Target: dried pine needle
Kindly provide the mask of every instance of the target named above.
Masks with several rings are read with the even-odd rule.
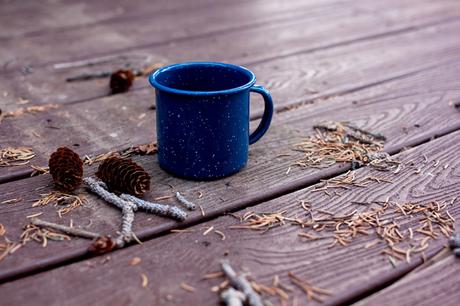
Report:
[[[20,198],[15,198],[11,199],[0,202],[0,204],[14,204],[22,201],[24,199]]]
[[[273,227],[280,226],[285,224],[285,219],[284,213],[287,211],[279,211],[281,212],[267,213],[262,213],[258,214],[253,212],[249,212],[245,214],[241,219],[248,222],[241,225],[234,226],[230,226],[230,228],[237,229],[247,229],[247,228],[255,230],[265,230],[269,229]]]
[[[381,152],[385,139],[382,135],[370,133],[345,122],[323,122],[314,126],[315,131],[315,135],[308,138],[295,146],[294,150],[299,151],[304,153],[303,158],[299,159],[295,164],[301,167],[328,167],[338,162],[352,162],[364,164],[370,164],[379,168],[391,168],[395,166],[387,154]]]
[[[28,164],[36,155],[31,148],[25,147],[14,148],[12,147],[8,147],[0,150],[0,167],[22,166]]]
[[[15,117],[20,116],[24,114],[34,113],[43,112],[51,109],[55,109],[59,108],[59,105],[53,104],[45,104],[43,105],[32,106],[28,107],[20,108],[14,111],[6,112],[0,116],[4,118],[13,117]]]
[[[214,226],[210,226],[212,227],[208,227],[203,233],[203,237],[204,236],[208,234],[212,231],[214,230]]]
[[[219,272],[213,272],[207,273],[203,275],[202,279],[206,280],[209,279],[214,279],[223,277],[226,275],[221,271],[217,271]]]
[[[27,224],[23,232],[20,237],[21,239],[21,244],[23,245],[30,241],[35,241],[42,244],[43,247],[46,247],[48,240],[62,241],[63,240],[71,240],[70,236],[52,231],[44,228],[42,228],[32,224]]]
[[[5,237],[4,242],[0,242],[0,261],[1,261],[7,256],[10,254],[12,254],[18,249],[22,246],[22,244],[16,243],[11,241]]]
[[[205,215],[206,217],[205,212],[201,204],[198,204],[198,206],[200,210],[202,216],[205,217]]]
[[[288,275],[292,283],[299,287],[307,296],[308,300],[314,300],[318,302],[322,303],[325,296],[332,296],[332,292],[328,290],[313,286],[310,282],[301,279],[297,276],[292,273],[293,272],[288,272]]]
[[[86,200],[83,196],[69,194],[63,193],[59,191],[54,191],[49,193],[41,194],[41,198],[35,201],[32,205],[32,207],[43,206],[53,203],[56,206],[62,207],[57,210],[59,217],[69,213],[78,207],[83,206]]]
[[[43,213],[44,212],[40,212],[30,215],[26,216],[27,219],[34,218],[42,215]]]
[[[186,291],[191,292],[192,292],[192,293],[196,291],[196,289],[192,286],[184,282],[183,281],[180,285],[181,288]]]
[[[168,196],[162,196],[155,198],[154,197],[154,201],[159,201],[169,199],[174,197],[170,195],[166,195]]]
[[[222,241],[226,239],[226,238],[225,234],[221,231],[220,230],[216,230],[213,232],[220,236]]]
[[[31,177],[44,174],[48,174],[49,172],[49,167],[43,167],[32,165],[31,164],[31,168],[35,170],[31,173]]]
[[[143,273],[140,275],[141,279],[141,285],[144,289],[145,288],[148,286],[148,281],[149,283],[148,277]]]
[[[133,266],[137,265],[142,261],[140,257],[135,257],[131,259],[129,263],[132,267]]]
[[[83,161],[85,165],[91,166],[92,164],[100,162],[105,160],[113,156],[128,157],[135,155],[149,155],[157,153],[157,142],[151,142],[153,143],[143,144],[139,145],[130,147],[130,148],[118,151],[111,151],[104,153],[99,154],[95,156],[91,157],[87,155],[85,156]]]
[[[172,233],[192,233],[196,231],[189,229],[188,229],[173,229],[169,231]]]
[[[0,236],[4,236],[6,232],[6,229],[4,225],[0,223]]]
[[[366,204],[367,211],[357,212],[356,210],[350,213],[338,216],[334,215],[329,215],[320,219],[313,217],[313,212],[321,212],[321,210],[315,210],[305,200],[301,201],[302,208],[307,212],[307,216],[302,218],[295,218],[285,217],[284,212],[268,213],[261,213],[247,212],[242,216],[238,218],[241,224],[230,227],[235,228],[255,230],[268,229],[272,227],[287,224],[301,227],[305,230],[297,234],[301,237],[311,240],[316,240],[326,238],[333,238],[329,248],[340,246],[345,247],[361,235],[375,234],[378,238],[365,244],[363,248],[367,249],[382,244],[385,248],[382,252],[398,260],[405,260],[410,263],[412,255],[421,253],[429,247],[429,240],[436,239],[441,235],[448,237],[455,231],[455,219],[448,212],[447,208],[449,204],[433,201],[425,204],[415,203],[402,203],[390,202],[389,198],[385,201],[372,201]],[[418,222],[418,226],[404,227],[399,223],[400,221],[413,222]],[[347,183],[354,182],[351,178]],[[374,202],[379,207],[373,207]]]

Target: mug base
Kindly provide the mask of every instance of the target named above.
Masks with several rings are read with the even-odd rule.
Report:
[[[175,177],[188,180],[197,181],[213,181],[225,178],[230,176],[239,172],[245,168],[246,164],[243,164],[240,168],[221,174],[209,175],[205,176],[201,175],[197,175],[185,174],[170,168],[165,165],[160,164],[159,165],[161,169]]]

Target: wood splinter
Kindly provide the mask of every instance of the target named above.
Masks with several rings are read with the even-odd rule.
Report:
[[[250,283],[246,278],[245,275],[237,275],[227,259],[221,262],[222,269],[225,274],[229,280],[231,285],[242,292],[246,297],[247,303],[251,306],[263,306],[262,300],[259,294],[254,291]]]

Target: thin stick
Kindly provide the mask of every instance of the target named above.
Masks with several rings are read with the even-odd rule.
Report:
[[[253,289],[251,285],[244,275],[237,276],[236,272],[235,272],[228,261],[225,260],[221,262],[222,269],[225,274],[228,278],[233,287],[242,291],[246,295],[248,304],[251,306],[263,306],[261,298]]]
[[[242,292],[230,287],[222,292],[220,295],[221,301],[227,306],[243,306],[243,302],[246,298],[246,297]]]
[[[177,207],[157,203],[153,203],[143,200],[131,195],[127,194],[123,194],[119,196],[122,199],[131,202],[150,213],[157,215],[171,218],[176,220],[181,221],[185,220],[187,216],[187,213]]]
[[[133,239],[132,226],[134,219],[134,211],[135,205],[127,201],[128,205],[124,206],[122,210],[122,222],[121,231],[118,237],[116,238],[115,243],[116,243],[118,247],[122,247],[127,243],[128,243]]]
[[[84,182],[89,189],[94,193],[98,195],[104,200],[109,203],[112,204],[122,210],[125,206],[129,205],[127,201],[124,200],[112,193],[108,191],[104,188],[106,186],[102,182],[98,182],[95,180],[89,177],[83,179]],[[137,206],[134,205],[133,210],[137,210]]]
[[[184,205],[188,210],[194,210],[196,209],[196,205],[185,198],[180,192],[176,192],[176,197],[180,203]]]
[[[30,220],[32,224],[41,227],[45,227],[60,231],[66,234],[67,234],[78,237],[89,239],[94,239],[100,237],[101,235],[99,234],[76,228],[58,224],[53,223],[36,218],[33,218]]]

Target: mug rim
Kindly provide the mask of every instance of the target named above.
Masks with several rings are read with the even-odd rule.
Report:
[[[161,68],[153,72],[149,76],[149,81],[152,87],[170,93],[185,95],[195,95],[193,96],[204,95],[230,94],[242,91],[248,89],[254,85],[256,81],[256,78],[253,72],[248,69],[244,67],[232,64],[225,63],[219,62],[199,61],[195,62],[187,62],[172,64]],[[251,79],[247,83],[240,86],[228,89],[221,90],[215,91],[195,91],[178,89],[166,86],[161,84],[157,81],[157,77],[162,73],[166,71],[178,69],[187,66],[201,66],[206,67],[212,66],[229,67],[243,73]]]

